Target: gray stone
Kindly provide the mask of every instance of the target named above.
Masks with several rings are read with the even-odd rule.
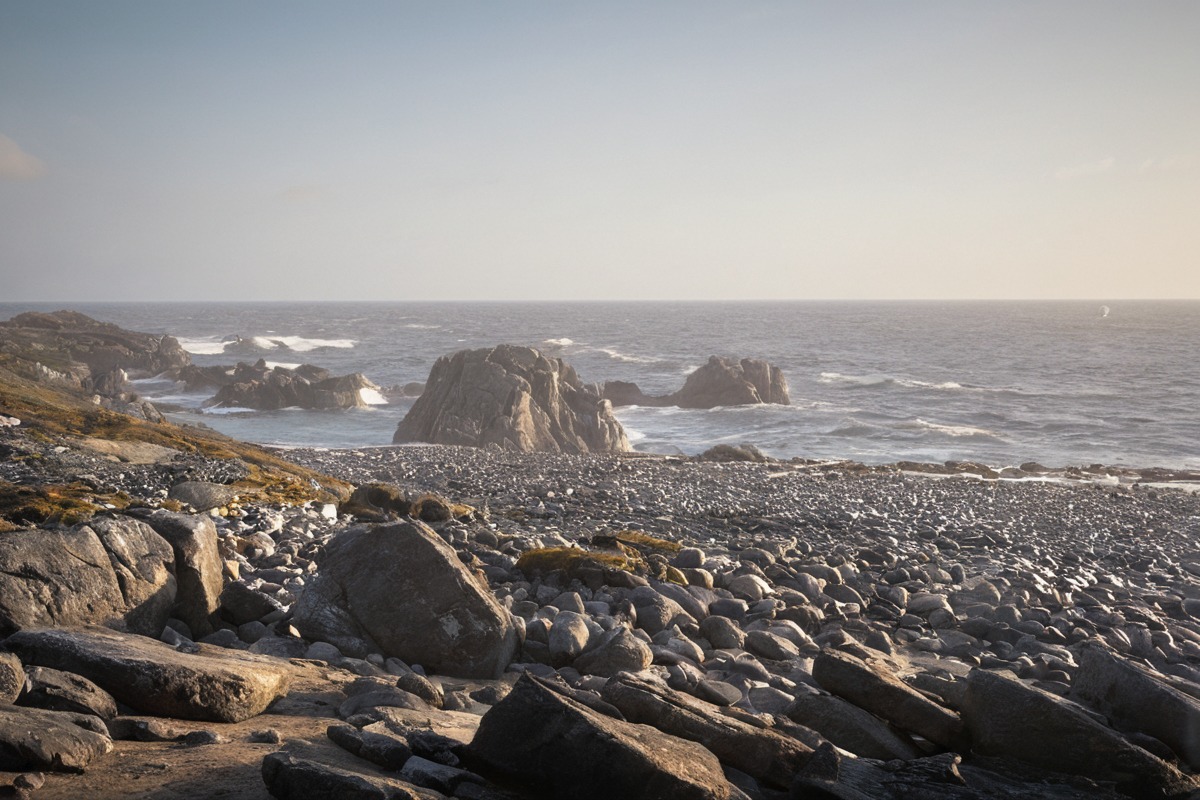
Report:
[[[66,530],[18,530],[0,535],[0,637],[26,627],[108,624],[156,637],[161,633],[175,601],[177,583],[172,573],[174,556],[170,545],[144,523],[125,517],[98,518]]]
[[[211,518],[205,515],[188,515],[159,510],[150,515],[146,520],[151,527],[170,544],[174,552],[177,589],[175,615],[189,626],[193,638],[205,636],[213,630],[213,617],[219,606],[223,583],[223,563],[219,549],[216,527]]]
[[[793,643],[776,634],[766,631],[754,630],[746,633],[745,649],[749,652],[762,658],[779,661],[790,660],[799,656],[799,648]]]
[[[45,667],[34,666],[28,669],[28,688],[19,701],[20,705],[51,710],[93,715],[106,720],[116,716],[118,712],[116,702],[112,696],[91,681],[81,676]]]
[[[639,671],[647,668],[652,664],[653,656],[650,647],[623,625],[617,625],[594,640],[592,648],[575,659],[573,666],[582,674],[609,677],[623,671]]]
[[[236,626],[261,619],[269,614],[282,609],[282,605],[277,600],[238,581],[232,581],[224,586],[219,596],[221,615]]]
[[[701,622],[699,627],[701,636],[708,640],[713,647],[719,649],[741,649],[745,643],[746,635],[737,624],[728,618],[716,615],[705,617]]]
[[[511,615],[498,603],[484,582],[464,566],[453,549],[426,525],[415,521],[388,525],[356,526],[333,538],[320,560],[320,573],[294,606],[294,624],[305,638],[332,642],[348,655],[360,657],[371,651],[420,665],[433,672],[462,677],[496,677],[509,665],[519,643]]]
[[[13,706],[0,705],[0,771],[19,771],[29,768],[80,773],[93,759],[111,752],[113,745],[103,726],[96,718],[87,715]]]
[[[547,358],[532,348],[503,345],[491,349],[465,350],[439,359],[432,368],[425,390],[400,423],[392,440],[397,443],[415,441],[484,447],[490,445],[526,452],[545,451],[576,453],[599,452],[623,452],[631,450],[623,428],[612,413],[611,404],[581,382],[573,369],[560,359]]]
[[[5,643],[27,663],[46,666],[84,676],[130,707],[157,716],[236,723],[259,714],[286,692],[291,672],[285,663],[272,658],[199,645],[197,653],[182,652],[155,640],[96,627],[67,629],[23,630],[10,637]]]
[[[354,772],[308,759],[296,757],[285,750],[265,756],[262,766],[262,776],[270,795],[278,800],[435,800],[445,797],[439,793],[417,787],[405,781],[387,776]]]
[[[13,704],[24,689],[26,684],[26,674],[20,659],[13,653],[6,651],[0,651],[0,705]]]
[[[200,481],[185,481],[171,487],[168,492],[168,497],[190,506],[198,512],[204,512],[227,505],[238,496],[236,490],[226,485]]]
[[[643,726],[603,716],[523,675],[510,693],[484,716],[468,751],[476,762],[514,781],[522,782],[554,796],[591,800],[610,800],[621,797],[671,798],[675,800],[726,800],[731,794],[717,759],[702,746]]]
[[[816,731],[835,745],[862,757],[883,760],[916,758],[921,755],[912,741],[896,733],[877,717],[840,698],[815,692],[798,695],[785,712],[789,719]]]
[[[590,633],[584,617],[580,614],[570,611],[560,611],[555,617],[549,632],[547,643],[552,666],[563,666],[571,663],[585,648],[588,642]]]

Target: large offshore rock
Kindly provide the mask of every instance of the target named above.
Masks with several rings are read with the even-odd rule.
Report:
[[[812,671],[813,677],[822,688],[906,730],[917,734],[948,749],[954,749],[961,744],[962,723],[957,714],[935,703],[902,682],[889,672],[843,652],[827,649],[815,659]]]
[[[636,384],[622,381],[609,381],[603,385],[601,394],[615,406],[677,406],[682,408],[703,409],[725,406],[763,404],[790,404],[790,397],[786,381],[780,369],[764,360],[747,358],[738,360],[713,355],[707,363],[691,373],[680,390],[668,395],[653,396],[644,394]]]
[[[0,705],[0,771],[10,772],[28,769],[80,772],[96,757],[109,753],[113,748],[112,741],[104,731],[104,725],[98,718],[88,715],[13,706]]]
[[[1094,780],[1113,781],[1130,790],[1169,796],[1193,789],[1195,784],[1172,766],[1139,747],[1061,698],[1026,684],[1012,676],[977,668],[968,675],[962,706],[962,715],[975,751],[981,754],[1016,759],[1044,769],[1082,775]]]
[[[385,525],[366,525],[349,529],[332,540],[321,557],[319,574],[294,607],[294,624],[306,638],[331,642],[348,654],[360,656],[373,650],[409,663],[419,663],[430,671],[461,677],[496,677],[509,665],[518,646],[518,635],[509,612],[499,605],[485,583],[465,567],[451,548],[425,524],[414,521]]]
[[[223,583],[223,564],[218,545],[216,526],[210,516],[179,514],[160,509],[147,518],[148,524],[171,545],[174,552],[177,593],[173,615],[187,624],[197,638],[213,631],[213,618],[219,606]]]
[[[716,757],[696,743],[665,734],[649,726],[633,724],[602,715],[543,686],[527,675],[518,680],[512,691],[484,716],[468,751],[474,761],[517,782],[528,784],[549,795],[587,800],[611,800],[615,798],[671,798],[675,800],[725,800],[731,793]]]
[[[1097,643],[1090,643],[1081,649],[1080,667],[1072,684],[1072,695],[1103,714],[1120,730],[1139,732],[1153,736],[1169,746],[1194,769],[1200,768],[1200,701],[1168,685]]]
[[[397,443],[414,441],[483,447],[489,445],[520,451],[547,451],[573,453],[629,451],[630,447],[622,426],[612,413],[610,403],[580,381],[574,370],[561,359],[548,358],[532,348],[503,345],[488,349],[466,350],[439,359],[432,369],[424,392],[400,423],[392,440]]]
[[[777,788],[786,788],[812,751],[798,740],[769,729],[759,728],[719,712],[710,704],[625,672],[608,680],[601,693],[603,698],[617,708],[628,721],[650,725],[669,734],[701,744],[722,762]]]
[[[107,624],[155,637],[161,632],[177,599],[172,546],[145,524],[126,517],[101,517],[69,529],[44,529],[11,531],[0,536],[0,636],[27,627]]]
[[[356,408],[368,407],[372,398],[379,395],[380,388],[360,373],[334,377],[325,369],[306,364],[293,369],[278,366],[270,367],[263,359],[252,365],[243,362],[238,363],[229,379],[205,405],[209,407],[240,407],[261,410],[275,410],[292,407],[313,409]]]
[[[157,716],[235,723],[256,716],[286,692],[291,673],[286,663],[272,658],[201,644],[197,653],[183,652],[156,640],[96,627],[86,628],[23,630],[9,637],[4,644],[19,655],[25,664],[50,667],[86,677],[120,701],[140,712]]]

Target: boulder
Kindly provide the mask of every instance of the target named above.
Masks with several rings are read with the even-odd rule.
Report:
[[[355,800],[438,800],[444,796],[439,793],[420,788],[394,777],[357,772],[299,757],[285,751],[280,751],[266,756],[263,761],[261,775],[270,795],[278,800],[342,800],[349,797]]]
[[[147,523],[172,546],[175,558],[175,574],[177,586],[176,602],[173,615],[187,624],[195,637],[201,637],[213,631],[213,618],[219,606],[223,583],[223,563],[219,549],[216,526],[210,517],[203,515],[187,515],[158,510],[146,519]]]
[[[796,739],[766,728],[761,728],[722,713],[708,703],[627,672],[610,679],[601,692],[603,699],[616,707],[629,722],[651,725],[661,731],[702,745],[723,763],[748,774],[771,786],[787,788],[796,772],[812,753],[811,749]]]
[[[32,769],[81,773],[93,759],[111,752],[113,744],[101,721],[89,715],[13,706],[0,705],[0,771],[9,772]]]
[[[880,719],[858,707],[838,697],[814,692],[799,694],[784,713],[795,722],[817,731],[821,736],[841,748],[862,757],[883,760],[917,758],[920,754],[912,741],[894,731]]]
[[[372,651],[413,664],[417,663],[434,672],[461,677],[496,677],[507,667],[518,647],[518,636],[510,614],[497,602],[485,583],[465,567],[453,550],[425,524],[415,521],[383,525],[355,526],[333,538],[320,558],[319,574],[294,606],[294,624],[305,638],[333,643],[345,654],[360,657]]]
[[[144,523],[125,517],[101,517],[69,529],[12,530],[0,537],[0,636],[26,627],[108,624],[156,637],[163,629],[176,600],[176,582],[173,575],[174,555],[170,545]]]
[[[652,727],[625,722],[602,715],[541,685],[526,674],[519,679],[510,693],[484,716],[467,752],[472,761],[511,780],[532,786],[551,796],[576,798],[580,800],[610,800],[614,798],[671,798],[675,800],[725,800],[731,793],[716,757],[696,743],[662,733]]]
[[[616,625],[593,642],[591,648],[575,659],[573,667],[582,674],[610,677],[624,671],[636,672],[647,668],[652,664],[653,656],[650,646],[637,637],[625,625]]]
[[[544,451],[573,453],[630,451],[630,447],[623,428],[612,413],[610,403],[580,381],[574,370],[561,359],[549,358],[532,348],[503,345],[494,348],[464,351],[439,359],[432,369],[424,392],[399,424],[392,441],[398,443],[414,441],[482,447],[492,445],[523,452]]]
[[[1166,744],[1195,770],[1200,768],[1200,700],[1186,694],[1158,679],[1153,675],[1117,655],[1098,643],[1089,643],[1081,649],[1079,668],[1072,683],[1071,694],[1106,716],[1119,730],[1148,734]]]
[[[91,681],[81,676],[46,667],[33,666],[28,671],[28,688],[18,702],[23,706],[93,715],[106,720],[116,717],[118,712],[117,705],[113,697]]]
[[[7,651],[0,651],[0,705],[13,704],[26,687],[26,673],[20,660],[15,654]]]
[[[97,627],[59,629],[27,629],[10,636],[5,644],[28,665],[46,666],[85,677],[133,709],[156,716],[224,722],[237,722],[256,716],[286,692],[291,672],[286,663],[272,658],[198,644],[196,653],[182,652],[156,640]]]
[[[857,706],[948,749],[954,749],[961,745],[962,723],[957,714],[939,705],[905,684],[884,668],[839,651],[829,650],[821,653],[814,661],[812,675],[821,688],[847,700]]]
[[[791,404],[786,381],[780,369],[763,360],[749,358],[738,360],[712,355],[706,364],[691,373],[680,390],[669,395],[661,396],[645,395],[636,384],[625,382],[608,382],[603,385],[602,394],[615,406],[635,405],[644,406],[674,406],[693,409],[706,409],[723,406],[762,404]]]
[[[1093,780],[1113,781],[1131,791],[1179,794],[1195,788],[1193,782],[1170,765],[1131,743],[1066,700],[1026,684],[1013,676],[977,668],[968,675],[961,710],[975,753],[1014,759],[1045,769],[1085,776]]]
[[[203,404],[207,407],[239,407],[260,410],[276,410],[285,408],[330,409],[365,408],[372,404],[369,400],[380,397],[381,388],[359,373],[342,376],[332,376],[327,370],[311,365],[302,365],[294,370],[280,366],[270,367],[261,359],[254,364],[238,363],[227,381],[222,384],[216,395]]]
[[[169,498],[190,506],[200,513],[224,506],[234,501],[238,496],[237,491],[231,487],[222,484],[200,481],[184,481],[171,487],[168,492]]]

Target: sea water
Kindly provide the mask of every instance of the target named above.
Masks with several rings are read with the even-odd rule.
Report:
[[[855,460],[869,462],[971,460],[999,467],[1035,460],[1049,466],[1093,464],[1200,469],[1200,301],[1097,302],[435,303],[165,303],[71,304],[73,309],[129,329],[174,335],[200,366],[262,360],[288,367],[310,362],[338,374],[361,372],[382,387],[425,381],[436,358],[456,351],[505,343],[528,345],[569,362],[585,382],[633,381],[649,394],[671,393],[712,354],[766,359],[784,370],[792,404],[693,410],[629,407],[616,410],[636,450],[693,455],[719,443],[751,443],[772,456]],[[201,423],[242,439],[270,444],[345,447],[385,445],[414,400],[375,398],[371,408],[341,411],[202,409],[206,394],[187,394],[171,381],[149,380],[136,385],[142,395],[184,409],[172,415],[177,421]],[[0,319],[28,310],[54,310],[63,304],[0,304]]]

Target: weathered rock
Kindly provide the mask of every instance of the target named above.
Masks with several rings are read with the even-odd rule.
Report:
[[[100,721],[88,715],[13,706],[0,705],[0,771],[16,771],[30,768],[81,773],[92,760],[111,751],[113,746]]]
[[[1065,700],[1028,685],[1009,675],[977,668],[969,673],[963,700],[962,715],[971,739],[973,750],[982,754],[1012,758],[1046,769],[1087,776],[1092,779],[1114,781],[1131,791],[1179,793],[1195,788],[1193,782],[1170,765],[1131,743]]]
[[[176,597],[176,582],[171,572],[174,557],[170,546],[147,525],[126,517],[99,518],[67,530],[25,530],[8,532],[0,536],[0,636],[25,627],[51,625],[109,624],[157,637],[169,616]]]
[[[177,514],[160,509],[146,519],[147,523],[170,544],[174,552],[177,589],[174,616],[186,623],[195,637],[205,636],[213,630],[213,617],[219,607],[223,583],[222,571],[223,567],[215,524],[209,516]]]
[[[24,689],[26,684],[26,673],[19,658],[11,652],[0,650],[0,705],[11,704],[15,701]]]
[[[584,649],[588,643],[590,632],[583,615],[570,611],[560,611],[556,616],[549,632],[547,643],[553,666],[561,666],[571,663]]]
[[[399,770],[412,755],[411,749],[406,741],[387,730],[384,723],[375,723],[362,729],[346,724],[329,726],[326,733],[329,739],[348,751],[389,771]]]
[[[459,352],[435,362],[424,392],[398,426],[393,441],[398,443],[415,441],[483,447],[492,444],[519,451],[548,451],[574,453],[628,451],[630,447],[621,425],[613,415],[609,403],[580,382],[574,370],[560,359],[551,359],[530,348],[504,345],[493,348]]]
[[[759,728],[719,712],[705,702],[631,674],[623,674],[610,679],[602,690],[602,697],[618,709],[631,722],[647,724],[667,733],[701,744],[722,762],[773,786],[784,788],[789,786],[793,776],[811,753],[810,749],[795,739],[764,728]]]
[[[139,711],[158,716],[227,722],[241,721],[257,715],[285,693],[291,674],[286,664],[273,658],[200,645],[197,653],[182,652],[152,639],[96,627],[63,629],[21,630],[5,642],[27,664],[45,666],[84,676],[127,705]]]
[[[232,581],[224,586],[219,595],[220,614],[234,624],[239,626],[259,619],[283,608],[278,601],[238,581]]]
[[[760,359],[742,359],[738,361],[713,355],[707,363],[690,374],[679,391],[665,396],[647,396],[635,384],[623,382],[609,382],[603,385],[603,395],[615,405],[676,406],[683,408],[703,409],[726,406],[768,403],[791,404],[786,380],[778,368]]]
[[[835,745],[863,757],[883,760],[916,758],[921,754],[911,741],[894,732],[881,719],[840,698],[813,692],[798,695],[784,713],[792,720],[816,731]]]
[[[57,311],[52,313],[26,312],[0,324],[0,337],[10,350],[31,358],[40,353],[49,353],[87,366],[89,374],[98,376],[120,369],[144,375],[152,375],[190,364],[190,357],[173,337],[128,331],[109,323],[103,323],[74,311]]]
[[[270,794],[278,800],[344,800],[348,798],[355,800],[437,800],[445,797],[439,793],[417,787],[399,779],[381,775],[350,771],[342,768],[295,756],[284,750],[265,756],[262,766],[262,777]]]
[[[639,671],[645,669],[651,665],[653,657],[650,647],[623,625],[618,625],[600,636],[589,650],[575,659],[573,666],[582,674],[609,677],[623,671]]]
[[[1072,695],[1102,713],[1120,730],[1138,732],[1152,736],[1166,744],[1194,769],[1200,768],[1200,700],[1176,689],[1096,643],[1090,643],[1082,648],[1078,670],[1071,687]]]
[[[357,526],[333,538],[320,560],[319,575],[294,607],[294,623],[305,638],[335,643],[348,655],[365,655],[346,650],[343,644],[369,647],[374,643],[383,655],[422,665],[431,671],[463,677],[496,677],[509,665],[519,642],[510,614],[497,602],[486,585],[463,565],[453,550],[425,524],[413,521],[388,525]]]
[[[237,491],[231,487],[222,484],[200,481],[184,481],[169,488],[168,497],[190,506],[200,513],[227,505],[237,497]]]
[[[745,642],[746,635],[736,623],[726,617],[713,615],[705,618],[699,623],[700,633],[711,643],[714,648],[723,649],[740,649]]]
[[[252,365],[242,362],[237,364],[227,382],[223,384],[214,397],[205,402],[204,406],[221,408],[238,407],[265,410],[276,410],[285,408],[330,409],[365,408],[372,404],[368,400],[380,394],[380,388],[360,373],[333,377],[327,370],[307,364],[294,369],[278,366],[271,367],[262,359]]]
[[[949,749],[954,749],[961,745],[962,723],[957,714],[940,706],[903,683],[889,672],[843,652],[830,650],[823,652],[815,659],[812,672],[814,678],[821,687],[880,717]]]
[[[33,666],[28,671],[28,688],[18,702],[23,706],[93,715],[106,720],[115,717],[118,712],[116,703],[111,695],[86,678],[75,674],[45,667]]]
[[[384,483],[368,483],[357,487],[348,500],[341,504],[338,509],[339,515],[352,515],[362,521],[379,522],[386,521],[409,514],[413,504],[405,491],[395,486]]]
[[[530,784],[555,796],[594,800],[608,800],[619,797],[725,800],[731,793],[716,757],[699,745],[643,726],[608,718],[544,687],[526,675],[520,678],[509,695],[484,716],[468,751],[473,761],[510,779]]]

